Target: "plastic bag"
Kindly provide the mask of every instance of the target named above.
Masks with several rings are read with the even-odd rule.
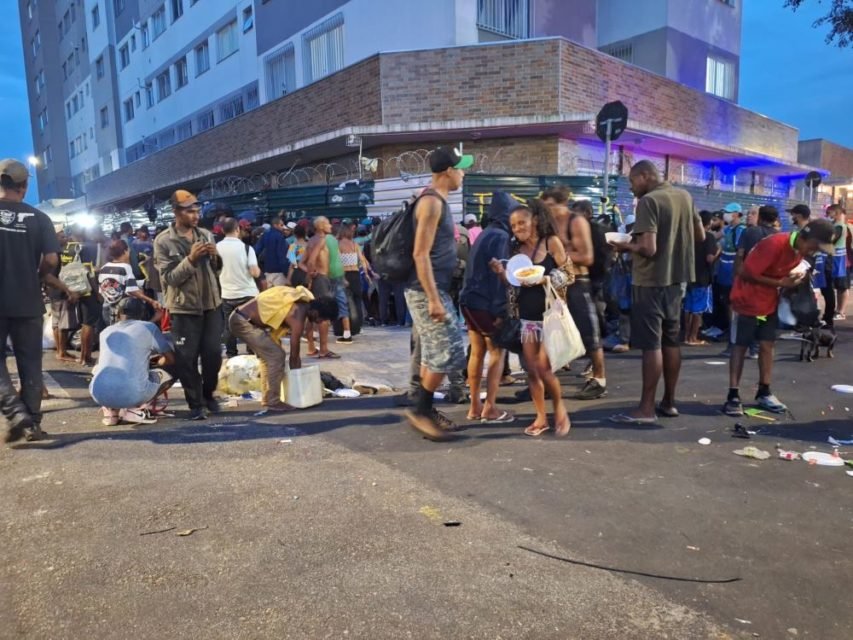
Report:
[[[67,286],[69,290],[82,296],[88,295],[92,292],[89,276],[89,269],[81,262],[78,250],[73,261],[61,268],[59,275],[59,279]]]
[[[546,292],[546,309],[543,319],[543,343],[553,372],[557,371],[574,360],[582,356],[586,351],[580,334],[570,314],[564,301],[560,299],[549,280],[546,280],[545,286]]]
[[[260,364],[258,358],[253,355],[241,355],[229,359],[223,363],[219,373],[218,389],[221,393],[229,395],[238,395],[261,390]]]
[[[53,331],[52,320],[52,316],[51,312],[47,312],[44,316],[43,321],[43,350],[52,350],[56,348],[56,346]]]

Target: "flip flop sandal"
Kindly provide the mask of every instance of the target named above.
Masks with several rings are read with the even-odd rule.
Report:
[[[500,415],[495,418],[491,419],[487,418],[480,418],[480,422],[483,424],[499,424],[510,423],[515,421],[516,417],[510,413],[506,411],[502,411]]]
[[[664,407],[662,404],[658,404],[655,409],[657,414],[662,417],[669,418],[676,418],[680,416],[679,411],[673,407],[669,408]]]
[[[609,421],[613,423],[622,424],[645,425],[652,425],[657,423],[656,418],[639,418],[624,414],[617,414],[609,417]]]
[[[466,420],[470,422],[478,422],[482,419],[478,416],[473,416],[469,414],[470,415],[466,415]]]
[[[571,430],[571,424],[570,420],[567,420],[568,424],[569,422],[568,429],[563,433],[559,433],[559,429],[557,425],[555,425],[555,436],[558,437],[567,437],[569,434]]]
[[[316,357],[319,359],[340,359],[341,357],[340,355],[335,353],[331,351],[329,351],[325,354],[321,354],[323,355],[318,354]]]
[[[524,434],[531,437],[538,437],[542,435],[546,432],[550,430],[550,425],[546,425],[541,426],[537,426],[531,425],[524,430]]]

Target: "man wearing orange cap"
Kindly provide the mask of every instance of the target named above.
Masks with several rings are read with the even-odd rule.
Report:
[[[184,190],[178,190],[169,198],[175,214],[175,223],[156,238],[154,245],[154,260],[166,290],[166,307],[170,311],[178,372],[190,410],[189,420],[202,420],[207,417],[206,410],[216,414],[221,409],[214,396],[221,364],[221,336],[223,332],[223,321],[217,273],[219,260],[213,236],[206,230],[199,227],[200,205],[194,195]],[[201,376],[197,367],[201,359]]]

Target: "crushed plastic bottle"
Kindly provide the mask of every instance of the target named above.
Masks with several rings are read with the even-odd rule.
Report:
[[[802,459],[802,455],[798,452],[787,450],[782,449],[780,444],[777,443],[775,446],[777,453],[778,457],[781,459],[793,461]]]
[[[749,446],[742,449],[735,450],[733,453],[740,456],[761,460],[765,460],[771,457],[770,453],[753,446]]]

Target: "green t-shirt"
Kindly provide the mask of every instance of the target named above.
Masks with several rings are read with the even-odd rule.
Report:
[[[344,278],[344,270],[341,263],[339,244],[336,238],[329,233],[326,237],[326,243],[329,254],[329,278],[334,279]]]
[[[846,237],[848,232],[847,225],[842,223],[836,223],[834,226],[836,232],[840,230],[840,234],[839,238],[834,245],[836,249],[844,249],[846,252]]]

